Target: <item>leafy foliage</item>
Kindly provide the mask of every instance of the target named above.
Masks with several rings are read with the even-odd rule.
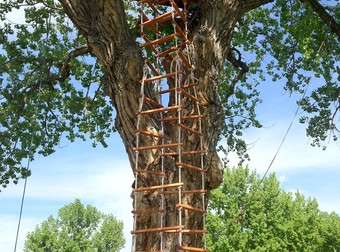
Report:
[[[108,98],[102,80],[103,73],[95,58],[90,55],[85,39],[75,28],[64,12],[58,1],[48,0],[26,0],[14,1],[10,0],[0,3],[0,140],[0,184],[4,187],[12,181],[17,184],[18,179],[29,176],[30,172],[23,163],[26,159],[33,160],[36,154],[46,156],[54,152],[63,138],[73,141],[77,138],[84,140],[90,138],[94,147],[98,143],[106,146],[105,140],[115,129],[113,125],[113,107]],[[275,83],[284,82],[284,88],[289,92],[307,93],[298,103],[306,113],[301,116],[300,122],[306,124],[306,133],[312,140],[312,145],[324,147],[329,139],[337,140],[339,135],[340,86],[339,61],[340,53],[339,38],[318,16],[305,1],[291,0],[293,1],[277,0],[272,3],[244,14],[239,20],[231,40],[231,47],[238,51],[237,62],[247,66],[247,74],[226,59],[225,71],[219,86],[221,103],[224,108],[226,123],[221,133],[221,137],[226,139],[227,145],[219,148],[225,152],[236,151],[243,160],[249,158],[247,154],[247,145],[242,137],[244,130],[251,127],[262,127],[256,116],[256,108],[261,101],[260,83],[267,81]],[[136,2],[124,0],[126,11],[126,17],[137,42],[139,17]],[[323,5],[336,21],[340,21],[340,6],[334,1],[328,1]],[[21,16],[25,16],[24,20],[13,22],[10,15],[19,12]],[[165,34],[173,29],[165,24],[161,29]]]
[[[25,252],[54,251],[68,251],[72,252],[81,251],[96,251],[100,252],[109,251],[111,252],[118,251],[122,248],[125,242],[123,235],[123,223],[117,220],[114,216],[101,213],[94,207],[89,205],[84,207],[78,198],[74,202],[59,209],[58,218],[51,216],[39,226],[32,232],[28,233],[24,249]]]
[[[5,187],[12,179],[16,183],[20,177],[27,177],[31,173],[22,165],[25,159],[33,160],[35,154],[46,156],[53,153],[63,137],[73,142],[76,138],[85,140],[87,135],[92,139],[94,147],[98,142],[106,146],[105,139],[114,131],[113,122],[113,108],[106,95],[101,83],[102,71],[95,59],[90,56],[84,39],[78,34],[60,6],[52,1],[8,1],[0,4],[1,27],[0,32],[0,130],[0,184]],[[18,13],[26,16],[22,23],[15,23],[6,15],[10,13]]]
[[[306,112],[301,118],[299,122],[307,124],[306,134],[312,139],[312,145],[324,147],[330,135],[336,141],[339,135],[340,83],[340,68],[339,64],[340,56],[340,40],[310,7],[305,1],[290,1],[278,0],[264,7],[258,8],[246,14],[239,22],[232,41],[233,45],[241,50],[244,58],[250,61],[248,79],[253,78],[262,82],[270,80],[274,83],[285,82],[284,88],[289,92],[307,93],[297,104]],[[339,22],[340,6],[334,1],[328,1],[324,8]],[[249,96],[247,100],[256,105],[259,101],[255,90],[250,97],[244,90],[252,90],[241,86],[239,91]],[[248,120],[258,125],[251,110],[245,108],[244,112],[249,112]],[[234,105],[232,109],[237,110],[247,107]],[[241,135],[238,131],[234,130],[235,135]],[[230,126],[226,132],[230,133]],[[232,75],[229,73],[229,82]],[[243,126],[239,128],[245,128],[249,125]],[[248,80],[244,78],[244,84]]]
[[[339,250],[340,246],[339,239],[339,234],[340,217],[334,213],[329,214],[321,212],[315,199],[306,199],[301,193],[297,192],[294,194],[285,192],[280,188],[280,184],[273,173],[262,182],[259,176],[256,172],[252,172],[247,168],[238,167],[240,168],[227,169],[225,175],[223,183],[219,188],[213,191],[210,199],[209,212],[207,218],[207,228],[209,232],[208,238],[210,251],[320,251],[331,252]]]

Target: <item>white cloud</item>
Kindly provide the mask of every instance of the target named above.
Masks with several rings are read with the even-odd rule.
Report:
[[[7,215],[1,215],[0,218],[1,227],[0,234],[1,239],[0,246],[0,251],[14,251],[17,230],[18,220],[18,215],[12,214]],[[21,225],[16,251],[22,251],[23,249],[25,238],[28,232],[33,230],[37,224],[44,220],[40,218],[25,218],[21,220]]]
[[[340,146],[333,142],[330,142],[325,152],[320,148],[310,146],[302,126],[296,122],[294,128],[293,126],[275,159],[272,166],[271,171],[282,171],[296,169],[309,169],[313,167],[317,167],[325,169],[336,169],[339,167],[336,166],[340,150]],[[249,150],[251,161],[248,163],[252,169],[256,169],[260,172],[264,172],[270,164],[278,149],[288,127],[288,123],[285,122],[286,128],[278,124],[268,129],[253,130],[245,136],[247,143],[254,143]],[[230,157],[231,165],[234,165],[238,162],[234,154]]]
[[[35,226],[52,214],[56,215],[58,209],[71,202],[76,198],[80,198],[84,204],[90,204],[96,206],[100,211],[111,213],[124,222],[124,232],[127,240],[126,247],[123,251],[130,251],[132,223],[132,199],[130,198],[133,175],[121,142],[117,136],[111,140],[109,149],[93,149],[85,144],[72,144],[65,148],[58,150],[56,154],[46,158],[39,158],[31,164],[33,175],[29,179],[18,248],[22,249],[26,233],[33,230]],[[339,147],[332,143],[326,151],[310,147],[302,129],[296,122],[269,172],[276,172],[278,177],[286,191],[296,191],[297,189],[308,197],[317,198],[321,210],[339,212],[340,206],[340,200],[333,196],[340,194],[340,190],[338,185],[339,173],[336,173],[338,166]],[[249,143],[258,140],[250,152],[252,158],[249,164],[251,169],[255,169],[262,174],[267,168],[277,149],[290,122],[277,122],[271,128],[251,131],[247,133],[246,138]],[[0,205],[6,207],[0,210],[0,222],[3,228],[0,229],[1,244],[0,251],[12,251],[13,249],[23,183],[16,186],[11,186],[0,193]],[[233,160],[231,164],[235,165],[237,161]]]
[[[55,214],[59,208],[71,202],[76,198],[80,198],[84,204],[91,204],[95,206],[101,211],[111,213],[124,222],[124,231],[127,241],[125,251],[128,251],[131,243],[132,215],[131,185],[133,180],[132,172],[121,142],[117,135],[110,140],[109,149],[91,149],[88,143],[72,144],[57,151],[55,155],[45,158],[40,158],[32,163],[33,175],[29,178],[20,238],[20,248],[28,231],[32,231],[37,224],[46,219],[49,214]],[[269,172],[276,172],[285,190],[292,191],[298,190],[308,196],[317,198],[322,210],[340,212],[340,200],[333,195],[340,195],[340,190],[338,184],[339,174],[334,172],[338,170],[339,146],[332,143],[326,151],[310,147],[302,126],[295,121],[291,131]],[[244,135],[248,143],[256,142],[250,151],[251,159],[249,165],[251,169],[255,169],[262,175],[268,167],[288,127],[293,114],[296,108],[294,102],[285,96],[271,94],[266,97],[266,102],[259,111],[262,121],[267,128],[256,130],[250,130]],[[0,231],[0,251],[12,251],[15,236],[18,212],[22,190],[22,183],[17,186],[12,186],[0,193],[0,206],[8,205],[7,210],[0,209],[0,222],[2,227]],[[237,161],[232,156],[230,165],[236,165]]]
[[[10,22],[20,24],[26,24],[25,13],[24,7],[19,9],[15,9],[11,12],[6,15],[6,19]]]
[[[298,190],[307,197],[316,198],[319,204],[320,209],[324,211],[335,211],[340,213],[340,199],[329,196],[340,195],[340,190],[338,183],[340,178],[339,165],[339,161],[340,145],[334,142],[330,142],[324,152],[321,148],[311,147],[305,134],[305,126],[298,123],[297,117],[286,139],[276,157],[268,173],[275,172],[284,190],[294,192]],[[267,104],[267,111],[261,113],[267,125],[272,125],[268,128],[250,130],[244,134],[247,143],[254,143],[249,151],[251,159],[248,163],[250,169],[255,169],[262,175],[265,173],[273,159],[283,138],[292,119],[296,106],[291,106],[289,115],[285,121],[282,117],[288,113],[281,111],[290,109],[280,107],[281,102],[274,102],[269,107]],[[230,166],[236,166],[238,161],[234,153],[230,157]]]
[[[282,184],[283,182],[287,180],[287,177],[284,175],[282,175],[278,177],[278,181]]]
[[[22,251],[26,233],[31,231],[51,214],[57,216],[57,210],[65,205],[70,203],[76,198],[80,198],[84,204],[90,204],[96,207],[101,211],[107,213],[111,213],[124,223],[124,233],[127,241],[126,246],[128,252],[131,242],[132,218],[131,209],[132,211],[131,187],[133,180],[133,175],[124,151],[118,137],[114,137],[111,142],[111,147],[107,149],[86,147],[77,143],[66,148],[61,149],[56,154],[46,158],[39,158],[34,162],[31,163],[32,175],[28,180],[23,214],[18,246],[17,252]],[[2,227],[0,230],[1,243],[0,251],[13,251],[17,223],[23,186],[23,180],[17,185],[11,185],[0,193],[0,205],[6,205],[5,208],[0,209],[0,222]]]

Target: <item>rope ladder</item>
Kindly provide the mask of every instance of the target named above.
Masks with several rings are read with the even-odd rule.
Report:
[[[204,134],[202,132],[202,124],[203,116],[199,102],[197,90],[198,82],[194,75],[194,67],[188,53],[193,50],[188,37],[188,23],[187,16],[191,1],[185,0],[138,0],[141,20],[140,26],[141,44],[145,58],[143,70],[143,77],[140,83],[140,95],[135,136],[135,146],[133,150],[135,154],[135,161],[133,169],[135,178],[134,186],[132,190],[134,201],[132,213],[134,217],[133,230],[132,252],[141,252],[136,245],[138,236],[153,233],[159,234],[160,238],[159,251],[168,252],[166,243],[169,236],[176,236],[177,251],[207,251],[206,244],[205,215],[206,215],[205,162]],[[159,203],[155,209],[144,209],[140,202],[143,195],[154,193]],[[201,216],[202,229],[190,229],[185,218],[192,215]],[[142,218],[148,219],[153,218],[158,219],[159,227],[143,228],[139,223]],[[176,223],[169,221],[167,205],[174,205],[176,210]],[[191,247],[189,240],[198,235],[203,237],[202,247]],[[186,183],[188,174],[199,180],[196,188]],[[176,171],[169,170],[169,163],[175,163]],[[188,139],[199,144],[193,148]],[[190,203],[199,200],[194,206]],[[168,176],[175,173],[177,176]],[[149,186],[148,181],[153,181]],[[187,195],[192,195],[189,200]],[[169,30],[165,33],[165,27]],[[172,139],[177,139],[173,143]]]

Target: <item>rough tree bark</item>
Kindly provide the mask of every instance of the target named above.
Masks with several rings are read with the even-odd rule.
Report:
[[[134,154],[132,150],[135,142],[135,134],[140,87],[139,81],[142,76],[143,60],[141,50],[135,43],[135,39],[131,34],[127,23],[122,0],[59,0],[64,7],[66,13],[87,40],[89,51],[100,61],[105,73],[103,80],[116,110],[117,114],[115,125],[124,143],[132,167],[134,167]],[[205,118],[203,125],[203,132],[206,136],[204,145],[207,151],[206,162],[207,173],[206,184],[208,191],[218,186],[222,179],[222,166],[217,154],[216,147],[224,120],[224,113],[218,94],[218,86],[228,51],[235,24],[244,13],[272,1],[268,0],[199,0],[199,5],[203,14],[198,25],[190,36],[194,47],[191,57],[195,68],[195,75],[199,81],[199,96]],[[137,240],[137,251],[154,251],[159,249],[158,240],[160,236],[149,234]],[[155,209],[158,203],[153,194],[146,194],[138,200],[140,205],[146,209]],[[189,218],[185,218],[185,223],[192,229],[201,229],[202,223],[198,216],[194,215]],[[159,226],[156,219],[150,217],[138,220],[138,224],[144,228]],[[200,180],[188,173],[183,176],[185,181],[189,189],[194,188]],[[176,251],[176,240],[167,240],[167,251]],[[175,217],[173,206],[167,205],[169,216],[167,222],[173,222]],[[200,235],[189,241],[191,246],[200,247]],[[192,205],[195,206],[195,198],[188,198]],[[155,119],[150,118],[149,124],[154,125]],[[153,184],[150,180],[143,183]],[[173,142],[177,142],[174,137]]]

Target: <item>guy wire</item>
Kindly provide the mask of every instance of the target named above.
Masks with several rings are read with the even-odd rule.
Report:
[[[263,182],[266,176],[271,168],[285,141],[289,133],[297,115],[300,109],[300,106],[299,103],[292,119],[280,144],[268,167],[266,171],[262,177],[260,181],[252,192],[249,199],[244,206],[244,208],[240,209],[239,208],[239,213],[236,218],[236,219],[242,214],[246,211],[252,201],[260,186]],[[301,99],[303,99],[306,95],[308,88],[309,85],[307,84]],[[228,228],[226,227],[224,227],[219,233],[218,231],[218,235],[222,235],[222,232]]]
[[[246,203],[245,208],[243,211],[246,209],[251,202],[254,197],[260,186],[263,182],[268,173],[272,166],[284,143],[287,137],[296,118],[300,109],[300,106],[299,103],[292,119],[280,144],[268,167],[265,172],[260,181],[255,188],[254,192],[253,190],[252,192],[249,201]],[[301,98],[301,100],[304,99],[305,96],[307,92],[308,88],[309,85],[307,84],[303,94]]]
[[[24,184],[21,202],[19,215],[17,228],[15,241],[14,252],[16,252],[21,224],[22,215],[23,211],[24,201],[26,193],[27,183],[27,175],[24,180]],[[51,18],[51,14],[49,12],[49,16],[50,17],[46,18],[46,35],[44,43],[45,45],[44,51],[46,47],[47,46],[49,37],[50,29]],[[30,158],[32,154],[32,147],[34,135],[34,130],[31,135],[30,144],[29,146],[28,159],[26,167],[26,171],[29,171],[30,167]],[[40,100],[40,96],[42,83],[42,79],[45,71],[41,71],[39,78],[38,98],[38,102]],[[35,116],[38,112],[38,109],[36,105],[34,113],[34,126],[32,127],[35,127]],[[45,65],[44,63],[43,66]]]

